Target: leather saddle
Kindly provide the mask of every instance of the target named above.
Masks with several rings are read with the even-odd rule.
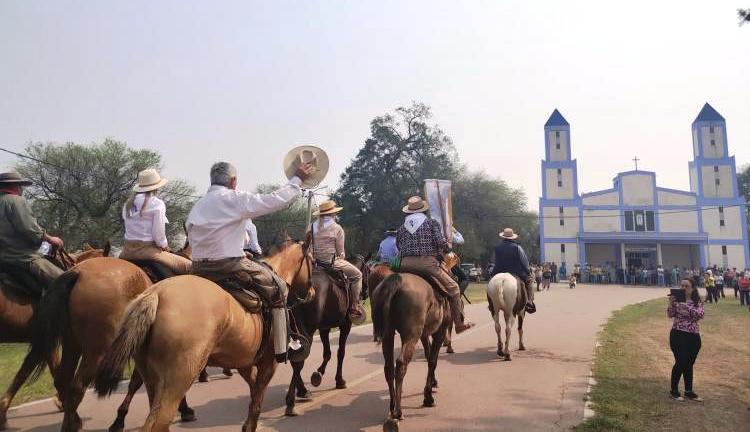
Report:
[[[261,312],[263,304],[263,299],[258,293],[251,289],[248,289],[247,285],[242,281],[232,278],[228,278],[215,282],[232,296],[247,312],[255,314]]]
[[[321,270],[331,278],[339,288],[348,292],[348,281],[343,271],[337,270],[334,268],[332,263],[316,260],[316,268]]]
[[[450,296],[443,286],[439,282],[438,280],[429,274],[415,271],[404,272],[400,271],[396,271],[396,273],[407,273],[415,275],[420,277],[430,284],[436,294],[438,294],[439,298],[450,298]]]
[[[166,266],[158,262],[151,260],[127,260],[142,269],[153,283],[155,283],[168,278],[176,275]]]

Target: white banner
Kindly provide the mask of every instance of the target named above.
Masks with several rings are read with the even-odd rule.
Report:
[[[452,201],[452,184],[450,180],[426,179],[424,188],[425,192],[425,198],[428,202],[430,206],[430,216],[439,222],[442,228],[446,239],[451,247],[453,238],[452,233],[453,222]]]

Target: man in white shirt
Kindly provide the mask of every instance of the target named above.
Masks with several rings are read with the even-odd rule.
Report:
[[[266,194],[251,193],[237,190],[237,172],[234,166],[226,162],[218,162],[213,165],[210,172],[211,185],[207,193],[195,203],[186,221],[186,227],[189,241],[192,247],[193,274],[209,279],[220,285],[225,281],[239,282],[242,286],[253,287],[273,309],[285,308],[287,288],[286,284],[267,267],[246,258],[243,248],[246,237],[246,223],[248,219],[273,213],[285,207],[300,196],[302,181],[308,177],[312,171],[311,164],[302,164],[287,184],[274,192]],[[275,346],[277,361],[284,362],[286,357],[286,347]],[[285,328],[285,323],[275,322],[284,318],[274,313],[274,328]],[[228,289],[229,293],[239,297],[238,293]]]
[[[259,258],[262,256],[263,252],[261,247],[259,243],[258,236],[257,228],[251,219],[248,219],[246,223],[246,236],[244,248],[245,251],[249,251],[254,257]]]

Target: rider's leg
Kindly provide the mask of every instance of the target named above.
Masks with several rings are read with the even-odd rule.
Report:
[[[362,274],[357,267],[345,260],[341,259],[337,259],[333,265],[334,269],[342,271],[348,280],[349,286],[350,303],[349,308],[350,314],[359,315],[360,311],[357,307],[362,287]]]

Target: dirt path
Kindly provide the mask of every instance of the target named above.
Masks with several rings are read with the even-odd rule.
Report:
[[[542,431],[565,430],[582,421],[584,395],[597,332],[611,312],[625,305],[664,295],[664,289],[581,285],[573,291],[562,285],[555,285],[550,292],[537,293],[536,301],[539,312],[527,318],[525,325],[526,352],[513,352],[513,362],[500,361],[495,353],[496,339],[493,323],[485,305],[468,305],[467,314],[478,326],[454,339],[455,355],[442,354],[437,371],[440,388],[436,396],[437,408],[421,408],[426,368],[421,349],[408,371],[404,387],[405,421],[401,423],[401,431],[484,431],[495,430],[518,431]],[[354,330],[349,340],[344,376],[349,383],[346,390],[334,390],[335,361],[331,364],[320,388],[314,390],[314,401],[297,404],[303,415],[293,418],[283,417],[284,397],[290,375],[289,366],[280,366],[269,388],[261,420],[264,431],[380,431],[387,413],[388,395],[383,375],[381,349],[371,342],[371,326],[363,326]],[[173,425],[173,430],[237,431],[245,418],[249,398],[246,384],[237,376],[230,379],[217,376],[209,384],[194,384],[188,395],[189,403],[197,410],[198,422]],[[42,432],[59,430],[60,415],[50,401],[22,406],[11,411],[9,417],[10,430]],[[119,394],[107,400],[98,400],[89,392],[79,411],[84,419],[84,430],[102,430],[108,427],[122,398]],[[127,423],[129,430],[140,426],[146,416],[147,402],[144,394],[138,394],[134,401]],[[321,358],[321,345],[316,342],[303,374],[307,380]],[[510,349],[517,349],[518,339],[514,331]]]

